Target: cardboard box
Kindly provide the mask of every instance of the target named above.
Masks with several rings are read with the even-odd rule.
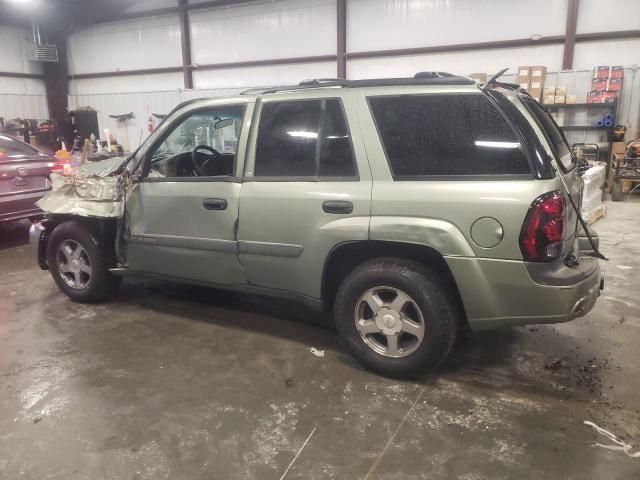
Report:
[[[591,84],[591,91],[593,91],[604,92],[607,88],[607,79],[605,78],[606,79],[593,78]]]
[[[530,89],[535,90],[541,90],[541,92],[543,88],[543,84],[541,81],[537,80],[531,80],[530,83]]]
[[[540,88],[535,89],[531,88],[530,88],[528,94],[529,92],[529,95],[539,102],[540,102],[542,94],[542,89]]]
[[[587,103],[589,104],[598,103],[602,103],[602,92],[598,91],[590,91],[587,95]]]
[[[546,96],[555,96],[556,88],[554,87],[544,87],[543,90],[543,95]]]
[[[613,79],[622,78],[624,77],[624,67],[622,66],[611,66],[610,69],[609,78]]]
[[[552,95],[545,94],[544,96],[543,94],[543,99],[542,103],[546,105],[553,104],[554,104],[555,100],[555,95],[551,94]]]
[[[554,104],[565,104],[565,96],[563,95],[556,95],[554,98]]]
[[[530,90],[529,89],[529,84],[528,82],[520,83],[519,81],[519,84],[520,88],[526,91]]]
[[[609,78],[607,82],[606,89],[606,91],[612,91],[619,92],[622,90],[623,82],[623,78]]]
[[[601,103],[613,103],[617,101],[619,92],[612,92],[604,91],[606,92],[601,92]]]
[[[609,76],[610,71],[610,67],[608,66],[596,66],[594,69],[593,74],[593,78],[596,79],[607,79]]]
[[[520,84],[522,89],[523,88],[528,89],[529,87],[528,86],[530,81],[530,67],[526,66],[519,66],[518,69],[516,79],[516,83]],[[521,86],[526,83],[527,87],[523,87]]]
[[[576,95],[572,94],[569,94],[565,95],[565,103],[568,104],[575,104],[576,102]]]
[[[530,69],[530,77],[532,82],[535,81],[539,81],[543,83],[546,77],[547,70],[546,66],[531,66]]]
[[[560,96],[565,96],[567,93],[567,88],[565,87],[556,87],[555,91],[555,95]]]
[[[487,74],[485,73],[471,73],[468,77],[481,83],[483,83],[487,81]]]

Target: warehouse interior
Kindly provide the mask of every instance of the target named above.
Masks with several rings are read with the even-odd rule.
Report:
[[[640,307],[637,294],[640,285],[640,2],[634,0],[181,0],[0,0],[0,307],[0,478],[360,479],[640,479]],[[265,295],[260,282],[267,277],[276,285],[310,284],[308,267],[300,276],[289,265],[266,259],[242,264],[252,289],[214,288],[218,282],[178,281],[188,275],[127,275],[116,243],[112,273],[123,280],[113,298],[95,303],[72,302],[51,279],[52,262],[33,239],[34,226],[44,223],[37,240],[50,240],[61,221],[111,216],[113,235],[138,243],[137,249],[176,247],[190,232],[162,230],[162,246],[142,245],[158,241],[128,231],[137,214],[153,211],[153,201],[167,210],[158,218],[137,218],[138,225],[199,223],[204,216],[169,210],[174,192],[136,200],[135,189],[143,192],[167,179],[144,182],[126,170],[168,134],[187,109],[258,95],[194,136],[218,157],[233,156],[226,180],[208,183],[193,149],[194,178],[172,179],[176,188],[197,188],[206,210],[237,210],[232,239],[209,239],[201,251],[234,239],[240,260],[261,257],[256,245],[261,230],[312,230],[310,238],[320,238],[324,230],[295,212],[298,190],[318,196],[330,191],[333,209],[351,206],[337,236],[357,230],[358,202],[344,202],[353,177],[361,183],[357,195],[375,195],[378,167],[360,168],[378,152],[390,159],[392,150],[369,139],[383,133],[374,105],[355,107],[359,90],[394,96],[405,87],[416,95],[420,88],[500,89],[530,100],[547,112],[576,168],[577,201],[559,167],[537,184],[559,177],[557,189],[568,194],[563,207],[577,233],[599,265],[597,303],[576,304],[570,321],[517,322],[494,329],[457,329],[446,360],[414,379],[381,374],[352,356],[332,310],[314,308],[309,295]],[[329,139],[349,142],[349,129],[364,132],[349,148],[359,174],[333,182],[319,175],[322,141],[317,141],[314,187],[294,175],[271,190],[248,169],[261,138],[256,125],[266,114],[270,95],[312,95],[322,89],[322,117],[317,132],[287,131],[289,137],[320,137],[333,90],[342,96],[348,127],[334,121]],[[506,205],[518,187],[496,187],[495,178],[478,178],[476,182],[426,178],[393,193],[386,215],[393,218],[394,237],[420,244],[419,223],[401,224],[410,210],[441,223],[448,219],[447,200],[457,218],[440,235],[462,227],[460,211],[491,198]],[[117,200],[121,213],[97,214],[80,201],[67,211],[60,199],[82,194],[84,181],[98,201]],[[433,110],[434,129],[461,146],[470,127]],[[430,184],[432,205],[392,207],[416,195],[416,183]],[[289,254],[277,231],[268,239],[273,252],[291,262],[317,246]],[[512,236],[521,246],[533,203],[528,199]],[[484,277],[475,290],[482,297],[485,281],[509,293],[513,281],[505,274],[499,279]],[[208,187],[240,190],[238,200],[216,204],[219,194]],[[335,261],[349,265],[370,253],[355,248]],[[455,296],[470,317],[467,301],[451,267]],[[268,222],[263,218],[276,195],[282,212]],[[17,163],[27,155],[35,156],[45,170],[33,172],[27,163]],[[246,216],[254,222],[247,228],[241,215],[251,202],[265,205]],[[374,232],[374,201],[367,204],[367,232]],[[401,182],[392,167],[379,190]],[[497,218],[506,206],[495,204],[480,219]],[[510,240],[509,231],[497,222],[499,240]],[[479,256],[476,246],[452,257]],[[214,257],[193,267],[205,271],[216,261]],[[492,258],[520,264],[505,253]],[[103,192],[117,184],[123,196]],[[446,190],[448,180],[459,190]]]

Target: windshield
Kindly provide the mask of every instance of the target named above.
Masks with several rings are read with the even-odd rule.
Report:
[[[565,171],[571,170],[575,165],[575,159],[572,154],[566,139],[562,131],[553,118],[539,103],[534,100],[529,99],[525,99],[524,102],[534,117],[536,121],[545,134],[555,155],[557,161],[561,164]]]
[[[6,135],[0,135],[0,156],[4,155],[8,156],[19,155],[36,155],[39,153],[38,150],[28,144]]]

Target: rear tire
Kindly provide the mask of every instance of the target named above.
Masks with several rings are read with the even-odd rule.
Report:
[[[378,258],[366,262],[354,269],[343,281],[338,291],[334,306],[334,318],[341,337],[356,358],[370,369],[387,376],[399,378],[414,378],[436,368],[448,354],[455,340],[458,324],[455,305],[444,286],[445,282],[434,272],[417,262],[398,258]]]
[[[117,291],[122,278],[111,275],[108,270],[109,266],[108,256],[105,252],[105,246],[100,244],[99,237],[91,227],[78,221],[68,221],[57,226],[50,235],[47,247],[47,260],[52,277],[58,286],[71,300],[82,303],[93,303],[103,301],[113,297]]]
[[[611,195],[611,200],[615,202],[618,202],[622,200],[622,187],[620,181],[614,181],[614,182]]]

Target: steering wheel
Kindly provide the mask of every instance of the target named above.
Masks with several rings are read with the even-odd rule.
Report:
[[[222,154],[208,145],[198,145],[193,149],[191,157],[192,162],[193,166],[200,176],[208,176],[204,168],[209,162],[209,161],[219,159],[222,157]],[[211,158],[206,159],[202,164],[199,164],[197,160],[197,152],[200,150],[208,150],[211,154]]]

